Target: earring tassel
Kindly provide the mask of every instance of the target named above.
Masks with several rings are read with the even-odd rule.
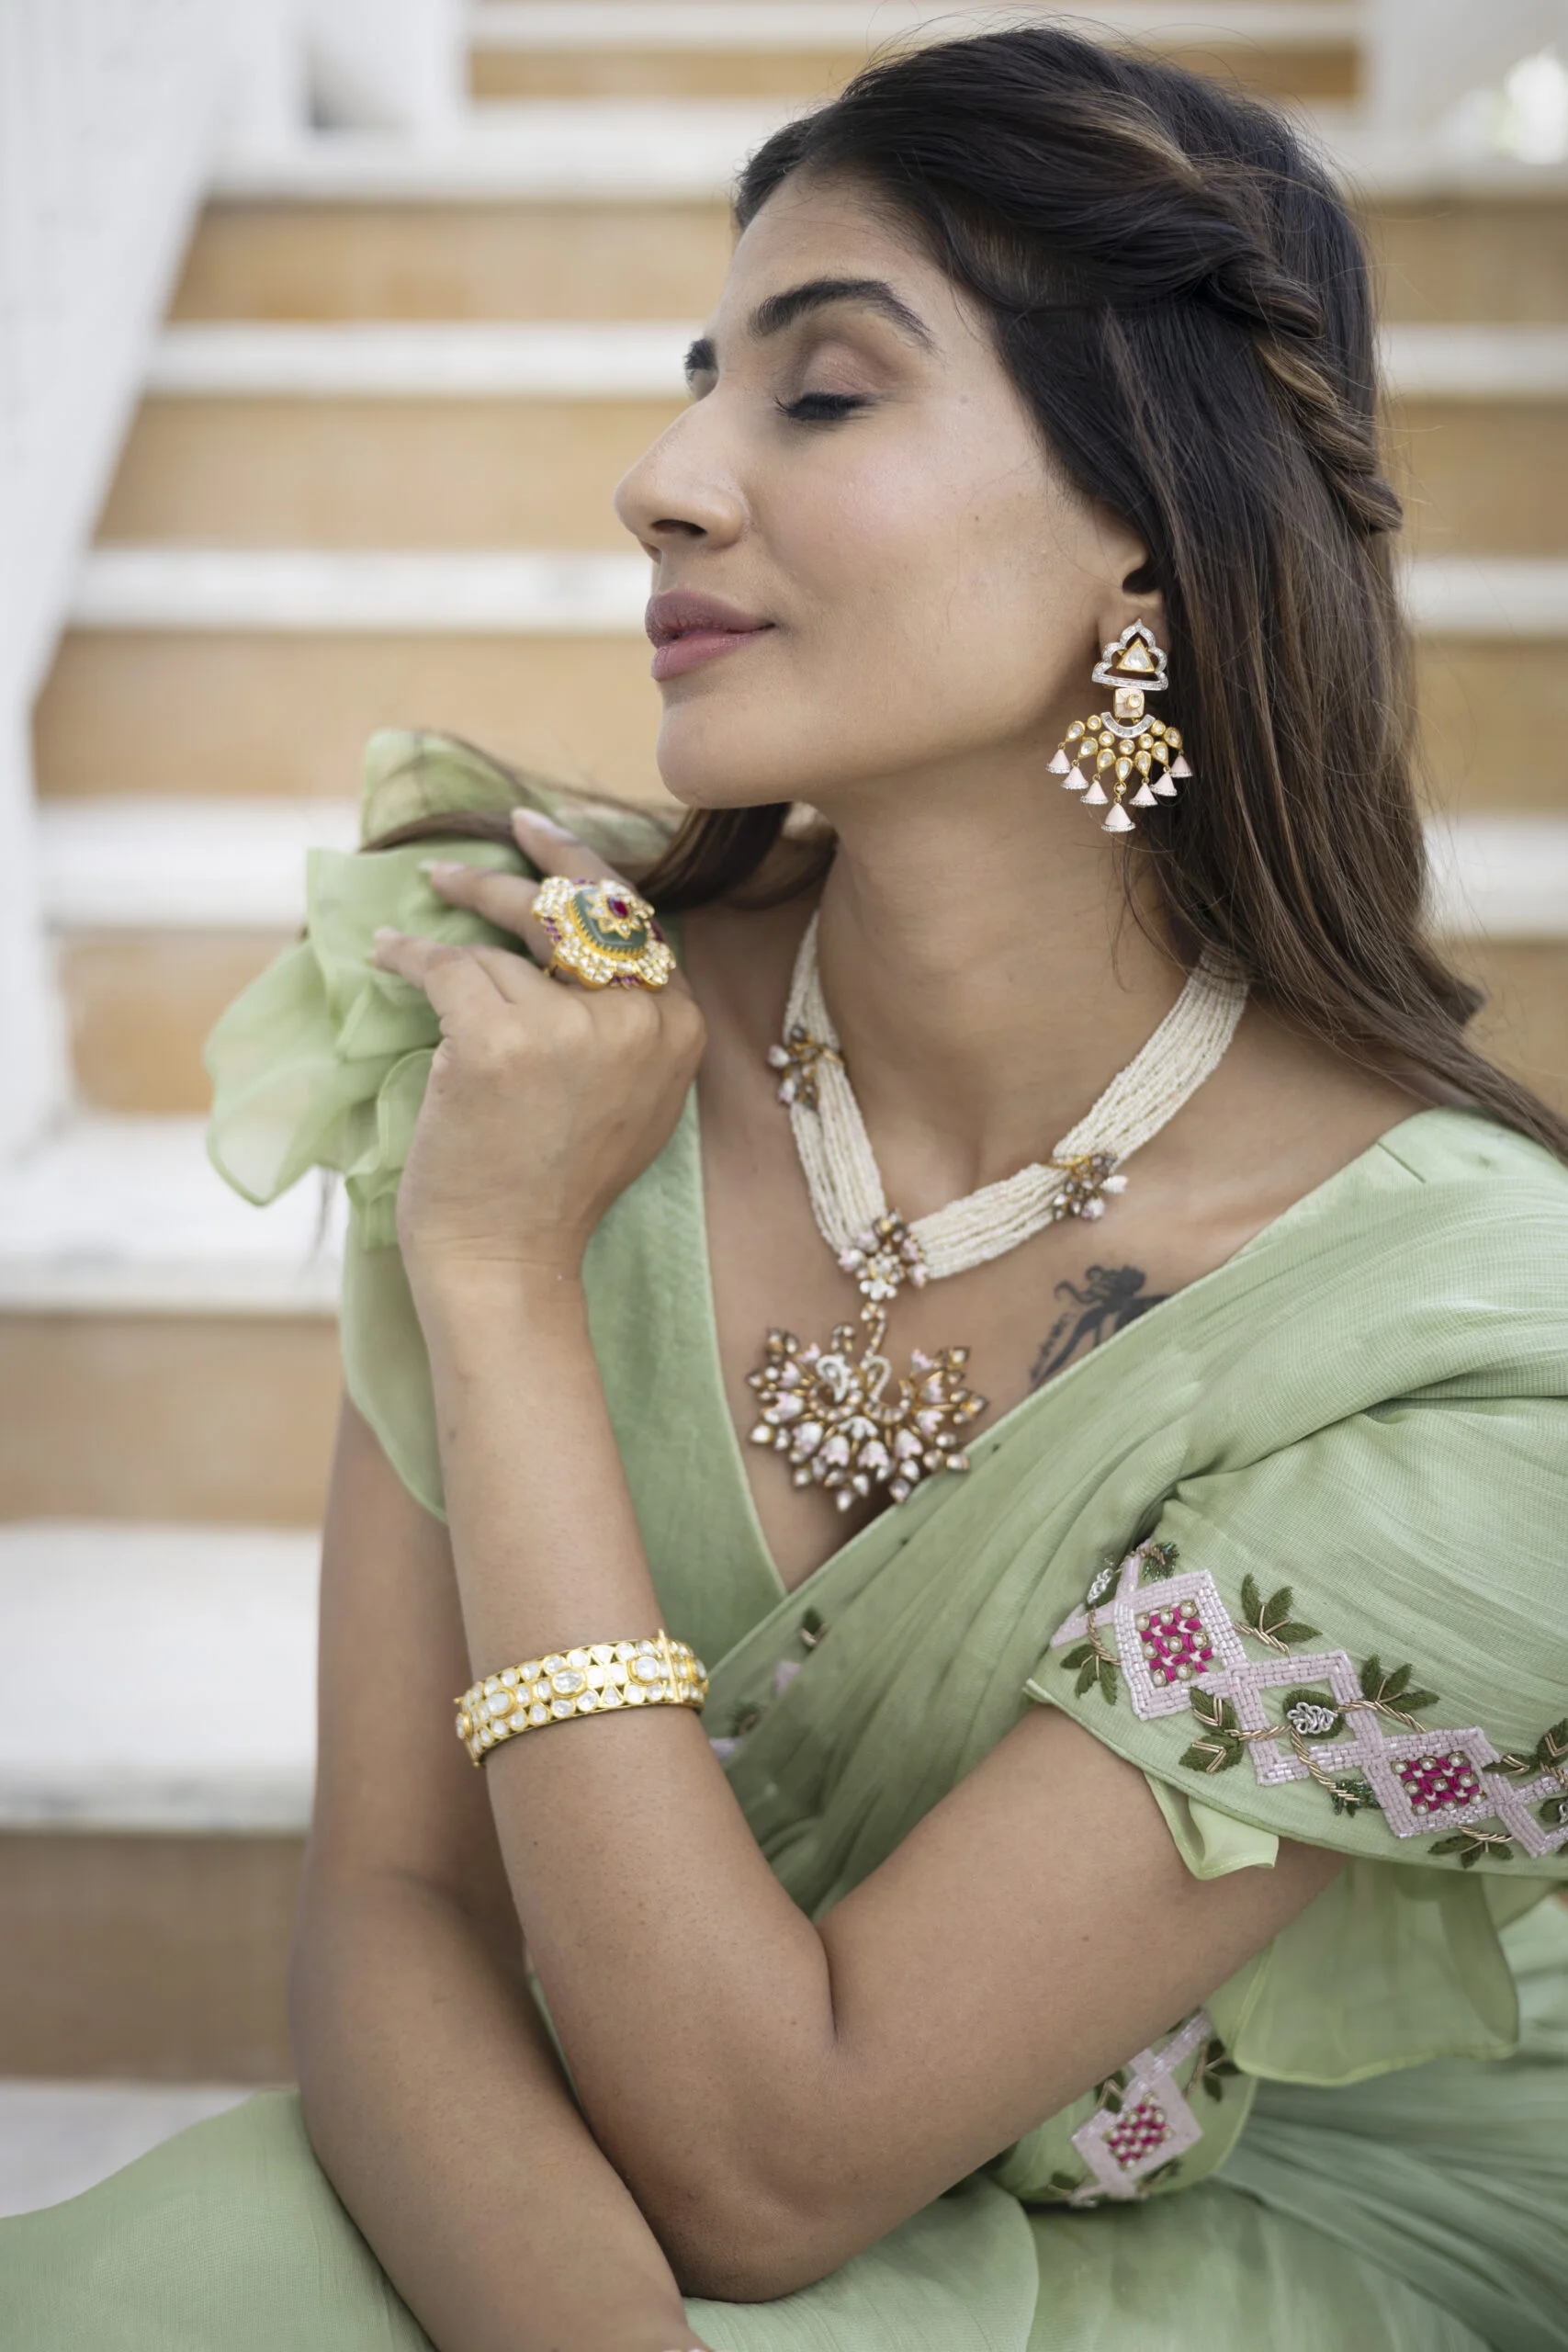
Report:
[[[1146,779],[1133,797],[1131,805],[1134,807],[1152,807],[1156,805],[1156,796]]]
[[[1135,830],[1134,822],[1121,803],[1117,802],[1111,806],[1101,829],[1109,832],[1123,832]]]
[[[1076,792],[1085,792],[1089,782],[1075,764],[1069,769],[1063,778],[1064,788]]]
[[[1171,775],[1179,778],[1190,778],[1193,773],[1183,753],[1179,752],[1170,769]]]
[[[1059,747],[1049,763],[1050,772],[1064,775],[1068,771],[1069,763],[1065,749]]]
[[[1104,791],[1097,775],[1089,786],[1084,796],[1086,805],[1104,806],[1108,797]]]

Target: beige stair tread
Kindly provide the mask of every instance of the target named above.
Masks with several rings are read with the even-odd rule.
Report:
[[[314,1766],[314,1656],[319,1539],[314,1532],[46,1521],[0,1526],[0,1829],[62,1827],[124,1831],[297,1831],[307,1823]]]
[[[224,2111],[253,2093],[252,2085],[13,2079],[0,2080],[0,2217],[29,2211],[76,2197],[182,2130]]]
[[[245,1203],[220,1180],[206,1159],[201,1119],[78,1114],[0,1170],[0,1311],[81,1315],[97,1313],[226,1316],[332,1317],[336,1307],[342,1211],[335,1194],[328,1202],[323,1232],[321,1191],[308,1180],[265,1211]]]

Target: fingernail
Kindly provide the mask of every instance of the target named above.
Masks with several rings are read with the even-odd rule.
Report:
[[[419,861],[419,870],[430,876],[442,879],[457,875],[466,870],[464,861],[430,859]]]
[[[513,809],[512,820],[513,826],[524,824],[558,837],[568,838],[567,829],[553,819],[540,811],[522,807]]]
[[[383,925],[377,928],[373,934],[375,942],[378,945],[402,938],[405,934],[395,927]]]

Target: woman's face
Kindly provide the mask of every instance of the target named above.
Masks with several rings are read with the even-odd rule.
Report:
[[[952,782],[1013,768],[1034,775],[1088,693],[1088,672],[1102,641],[1133,616],[1121,582],[1142,558],[1134,537],[1068,486],[993,350],[982,318],[931,260],[847,184],[795,179],[773,196],[741,238],[708,333],[692,352],[693,402],[621,482],[616,510],[655,561],[650,628],[664,704],[658,758],[668,788],[683,803],[712,807],[799,799],[833,810],[848,794],[922,774]]]

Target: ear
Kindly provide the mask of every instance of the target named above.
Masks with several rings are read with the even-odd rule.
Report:
[[[1150,630],[1158,644],[1168,651],[1168,622],[1164,600],[1154,564],[1143,546],[1133,541],[1121,582],[1120,593],[1113,606],[1103,615],[1105,643],[1113,639],[1134,621],[1141,621]]]

